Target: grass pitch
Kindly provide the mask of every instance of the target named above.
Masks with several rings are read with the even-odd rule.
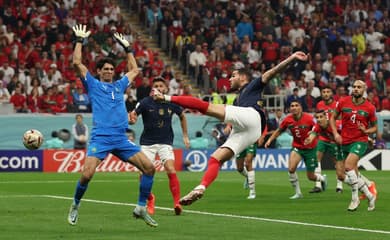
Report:
[[[286,172],[256,172],[257,199],[247,200],[248,191],[243,189],[243,177],[235,172],[221,172],[216,181],[208,189],[202,199],[185,209],[181,216],[175,216],[170,192],[168,188],[168,179],[165,173],[156,174],[153,190],[157,198],[155,219],[160,225],[156,228],[151,228],[142,221],[132,218],[131,213],[138,198],[138,173],[97,173],[91,183],[80,208],[80,216],[77,226],[69,226],[66,219],[76,182],[80,174],[17,173],[0,173],[0,239],[24,240],[31,239],[146,239],[260,239],[269,240],[294,239],[326,239],[377,240],[390,239],[390,173],[385,171],[371,172],[363,172],[367,177],[375,181],[379,192],[376,210],[372,212],[367,212],[367,201],[362,201],[357,212],[348,212],[346,209],[350,201],[350,188],[345,185],[343,194],[336,194],[335,189],[335,173],[328,170],[329,190],[318,194],[309,194],[308,191],[313,187],[313,183],[307,180],[304,172],[298,172],[304,199],[290,200],[289,196],[294,194]],[[179,172],[182,196],[199,183],[203,173]]]

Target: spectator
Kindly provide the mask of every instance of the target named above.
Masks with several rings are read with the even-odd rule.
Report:
[[[10,100],[10,95],[7,88],[4,85],[3,81],[0,80],[0,103],[7,102],[7,104]]]
[[[272,64],[274,64],[277,62],[279,49],[279,45],[275,40],[274,42],[273,35],[271,34],[267,34],[266,37],[266,41],[263,42],[262,45],[263,56],[262,57],[263,61],[268,69],[269,68],[270,68]]]
[[[190,148],[193,149],[207,149],[209,146],[209,139],[205,138],[200,130],[195,133],[195,138],[191,139],[190,142]]]
[[[81,112],[90,112],[90,101],[88,95],[85,93],[84,92],[82,85],[78,85],[77,87],[77,91],[73,93],[73,103],[78,111]]]
[[[29,110],[33,113],[40,112],[40,110],[42,103],[41,94],[40,96],[38,88],[32,88],[29,95],[27,97],[27,105]]]
[[[20,86],[19,86],[15,88],[15,90],[10,99],[10,103],[12,103],[14,107],[14,111],[17,113],[27,113],[28,111],[26,100],[26,98],[22,92],[22,90]]]
[[[304,76],[304,80],[307,84],[308,83],[312,80],[313,80],[315,76],[314,72],[311,68],[311,64],[310,63],[306,63],[305,68],[306,69],[302,71],[302,73]]]
[[[381,110],[384,111],[382,110],[390,111],[390,94],[386,94],[388,95],[383,99],[382,98],[381,105]]]
[[[385,35],[375,30],[373,25],[372,25],[368,27],[368,30],[365,36],[366,43],[370,50],[373,51],[379,50],[380,52],[384,51],[384,45],[381,41],[385,39],[386,37]]]
[[[293,90],[293,91],[292,95],[291,95],[287,97],[286,106],[290,106],[291,102],[296,101],[296,100],[301,101],[300,97],[298,95],[299,90],[296,86]]]
[[[89,136],[88,126],[84,123],[83,122],[83,116],[80,114],[76,114],[75,119],[76,119],[76,123],[72,125],[72,134],[74,139],[74,143],[73,148],[76,149],[86,149]]]
[[[253,25],[252,24],[248,15],[244,15],[242,18],[242,19],[237,25],[236,30],[236,34],[241,41],[243,39],[245,35],[248,35],[251,41],[253,39],[254,35]]]
[[[289,30],[288,35],[290,42],[292,45],[292,47],[296,47],[297,46],[297,42],[296,39],[299,38],[304,39],[304,38],[306,35],[305,31],[301,28],[299,26],[299,22],[298,20],[294,20],[293,24],[293,28]]]
[[[144,77],[142,80],[142,82],[141,86],[137,87],[136,95],[137,99],[138,102],[142,100],[144,98],[148,96],[149,96],[151,90],[150,81],[148,77]]]
[[[344,54],[344,49],[340,47],[338,50],[338,55],[336,55],[333,59],[333,64],[335,68],[335,77],[340,80],[343,81],[348,75],[349,70],[348,70],[350,62],[348,56]]]
[[[59,138],[58,136],[58,132],[56,131],[52,131],[51,136],[52,138],[45,141],[45,145],[47,149],[63,149],[64,147],[64,141]]]
[[[198,78],[196,79],[198,87],[199,86],[203,86],[202,77],[203,68],[205,65],[207,61],[207,59],[203,52],[200,50],[202,49],[200,45],[197,45],[195,51],[193,51],[190,55],[189,59],[190,69],[190,73],[192,76],[193,77]]]
[[[8,61],[4,61],[2,65],[1,67],[0,65],[0,71],[3,71],[4,73],[3,80],[6,86],[9,82],[10,82],[12,78],[15,74],[15,69],[10,66]]]
[[[182,93],[182,79],[181,74],[180,72],[176,72],[174,78],[170,80],[169,85],[169,95],[181,95]]]

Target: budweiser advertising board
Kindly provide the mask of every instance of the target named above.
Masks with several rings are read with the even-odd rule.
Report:
[[[86,152],[83,150],[43,150],[43,171],[46,172],[67,172],[65,173],[79,172],[82,170],[86,156]],[[132,165],[126,162],[119,160],[115,155],[109,154],[104,161],[103,160],[96,170],[98,172],[131,172],[138,171],[138,169]],[[176,170],[181,171],[182,169],[182,150],[178,149],[174,149],[175,159],[175,166]],[[157,171],[164,171],[163,167],[158,159],[156,159],[155,164]]]

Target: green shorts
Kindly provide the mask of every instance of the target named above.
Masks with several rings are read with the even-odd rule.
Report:
[[[245,158],[245,156],[249,153],[253,154],[254,155],[256,154],[257,148],[257,143],[256,143],[249,145],[246,149],[237,155],[236,158],[239,159]]]
[[[318,165],[317,157],[316,156],[317,148],[309,149],[299,149],[295,147],[290,151],[294,151],[298,153],[302,158],[302,159],[305,163],[307,171],[312,172],[314,172],[315,169]]]
[[[345,159],[348,155],[350,153],[352,153],[358,155],[359,157],[360,158],[364,156],[366,152],[368,147],[368,143],[366,142],[355,142],[350,144],[344,145],[342,145],[341,148],[342,157]]]
[[[320,140],[319,139],[317,146],[317,151],[324,153],[327,152],[331,154],[331,155],[335,157],[336,161],[343,161],[344,159],[342,157],[341,151],[339,145],[338,145],[335,143],[328,142]]]

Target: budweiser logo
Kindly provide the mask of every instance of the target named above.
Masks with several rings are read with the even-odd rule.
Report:
[[[69,173],[82,171],[85,162],[86,154],[83,150],[71,151],[62,150],[53,152],[53,160],[60,163],[57,172],[64,172]],[[139,171],[136,167],[131,164],[127,162],[123,162],[113,155],[109,154],[106,158],[96,169],[97,172],[130,172]],[[156,171],[164,171],[162,164],[161,166],[161,161],[155,161],[155,165]]]

